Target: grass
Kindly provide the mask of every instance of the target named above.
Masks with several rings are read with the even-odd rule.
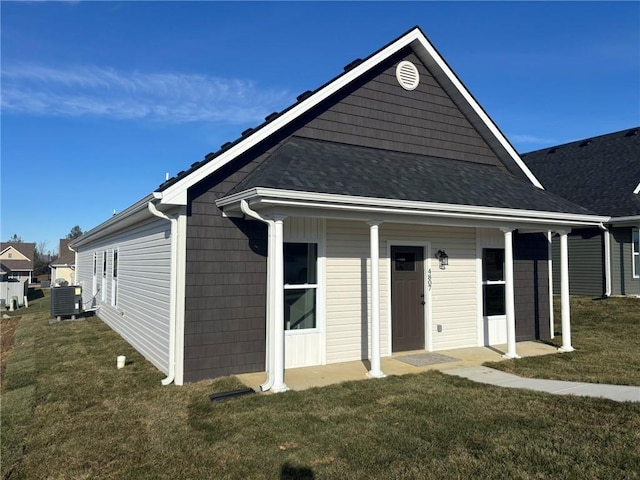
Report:
[[[486,363],[487,366],[523,376],[552,379],[640,386],[640,299],[617,297],[606,299],[593,299],[586,297],[571,297],[571,315],[572,343],[575,351],[569,354],[525,358],[511,361]],[[560,322],[559,298],[556,298],[554,313],[557,328]],[[549,342],[558,347],[562,345],[562,338],[559,336]]]
[[[2,478],[21,479],[78,479],[99,478],[156,479],[273,479],[516,478],[637,478],[640,470],[640,403],[618,403],[602,399],[558,396],[486,386],[436,372],[340,384],[324,388],[273,395],[251,395],[220,403],[210,403],[209,394],[241,387],[234,377],[179,386],[161,387],[162,375],[97,318],[81,322],[65,322],[49,325],[46,316],[23,315],[16,333],[16,347],[9,360],[2,406]],[[116,355],[127,355],[128,365],[122,370],[115,369]],[[8,420],[13,434],[8,439],[4,429]]]

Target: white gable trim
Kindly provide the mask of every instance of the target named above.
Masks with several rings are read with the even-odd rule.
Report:
[[[640,194],[640,182],[637,187],[635,189],[633,193],[636,194]]]
[[[10,250],[13,252],[11,253],[15,252],[18,254],[19,258],[11,258],[12,261],[19,260],[31,261],[30,259],[13,246],[9,246],[3,250],[0,254],[1,255],[3,255]]]
[[[535,187],[544,188],[525,164],[497,127],[471,95],[424,35],[419,28],[414,28],[402,37],[336,79],[268,124],[220,155],[214,160],[202,166],[156,195],[161,197],[161,204],[187,205],[187,190],[242,154],[258,144],[361,76],[368,71],[405,47],[410,45],[425,65],[438,67],[452,83],[486,126]]]

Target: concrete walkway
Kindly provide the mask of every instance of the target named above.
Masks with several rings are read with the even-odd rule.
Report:
[[[525,378],[483,366],[474,366],[442,370],[444,374],[459,376],[476,382],[503,387],[528,389],[560,395],[569,395],[599,397],[621,402],[627,401],[640,402],[640,386],[624,386],[578,382]]]
[[[607,398],[617,401],[640,401],[640,387],[620,386],[524,378],[482,366],[485,361],[504,361],[503,354],[506,350],[506,344],[493,347],[480,347],[451,350],[436,352],[450,358],[444,363],[434,363],[417,366],[403,362],[402,358],[409,354],[425,354],[424,350],[413,352],[405,352],[381,359],[382,370],[388,375],[396,375],[413,374],[429,370],[438,370],[446,374],[455,375],[483,383],[512,388],[526,388],[556,394],[566,394]],[[286,369],[284,381],[291,390],[302,390],[315,387],[321,387],[345,381],[367,379],[368,361],[356,361],[316,366]],[[518,354],[523,357],[558,354],[557,348],[538,342],[518,342],[517,347]],[[256,391],[260,391],[260,384],[265,381],[267,375],[263,372],[236,375],[244,384]]]

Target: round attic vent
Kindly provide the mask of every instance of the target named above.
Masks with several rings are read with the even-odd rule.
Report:
[[[396,77],[400,85],[406,90],[414,90],[418,86],[419,80],[419,73],[417,67],[412,63],[408,61],[403,61],[398,64],[396,70]]]

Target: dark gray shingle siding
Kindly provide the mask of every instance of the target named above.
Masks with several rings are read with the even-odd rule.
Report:
[[[514,239],[514,301],[516,324],[516,340],[521,341],[550,338],[550,303],[548,284],[548,242],[545,234],[515,234]]]
[[[496,165],[503,166],[494,152],[479,134],[415,54],[405,52],[390,59],[341,94],[341,98],[306,126],[297,132],[298,136],[349,144]],[[409,60],[417,66],[421,79],[419,86],[413,91],[404,90],[395,79],[395,66],[401,60]]]

